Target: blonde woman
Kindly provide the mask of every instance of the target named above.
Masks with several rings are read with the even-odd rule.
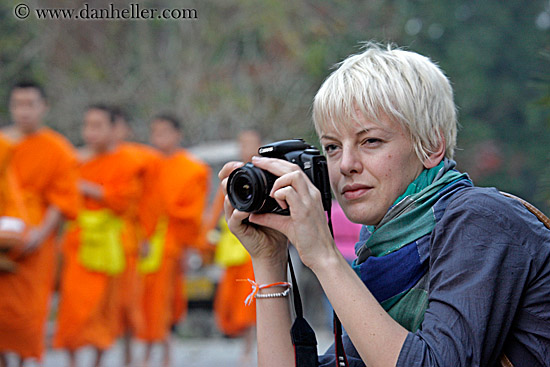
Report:
[[[253,164],[278,176],[270,194],[283,207],[290,209],[290,216],[245,213],[234,210],[226,198],[225,213],[229,227],[251,253],[257,284],[286,281],[287,239],[297,249],[303,263],[315,273],[346,331],[344,345],[350,366],[495,366],[504,352],[515,366],[550,366],[550,231],[517,201],[503,196],[495,189],[474,187],[468,176],[456,170],[453,155],[456,144],[457,118],[451,85],[439,68],[427,58],[412,52],[369,44],[361,54],[350,56],[326,80],[316,95],[313,106],[314,123],[326,156],[331,185],[335,197],[351,221],[363,224],[356,259],[351,269],[331,238],[318,191],[299,167],[287,161],[268,158],[253,158]],[[259,293],[276,293],[274,297],[256,299],[259,366],[294,366],[294,352],[289,332],[291,321],[288,298],[277,288],[267,288]],[[321,366],[335,366],[333,351],[329,349],[319,360]],[[219,172],[222,180],[243,163],[231,162]]]

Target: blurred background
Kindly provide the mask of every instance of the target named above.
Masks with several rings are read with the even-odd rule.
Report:
[[[66,135],[74,144],[79,145],[82,110],[90,103],[104,101],[120,104],[130,113],[138,141],[146,141],[147,123],[153,114],[170,109],[185,121],[185,146],[194,146],[214,141],[234,139],[237,132],[246,128],[257,128],[267,140],[300,137],[316,142],[309,112],[313,96],[333,65],[352,53],[359,52],[361,41],[372,40],[391,42],[428,56],[440,65],[454,85],[461,126],[457,159],[460,169],[468,171],[477,184],[495,186],[522,196],[549,211],[550,200],[550,1],[488,0],[484,1],[392,0],[352,1],[337,0],[255,1],[251,0],[155,1],[116,1],[115,6],[121,9],[137,3],[142,7],[196,10],[185,19],[99,20],[39,19],[32,12],[37,8],[82,8],[85,1],[25,1],[32,14],[22,21],[14,17],[14,7],[22,1],[3,1],[0,9],[0,124],[8,124],[7,95],[9,85],[20,78],[35,78],[45,85],[51,108],[48,120],[50,126]],[[98,0],[88,6],[106,9],[111,2]]]
[[[258,129],[267,140],[295,137],[316,141],[309,113],[313,96],[333,65],[352,53],[359,52],[361,41],[372,40],[391,42],[428,56],[440,65],[454,85],[461,126],[457,159],[460,169],[468,171],[478,185],[496,186],[524,197],[548,212],[550,204],[550,2],[546,0],[487,0],[483,1],[397,0],[346,1],[342,0],[296,0],[291,2],[274,0],[212,0],[175,2],[163,1],[117,1],[114,5],[120,9],[137,4],[142,7],[195,10],[184,19],[101,20],[37,19],[35,8],[83,8],[85,1],[22,1],[3,1],[0,10],[0,125],[8,124],[7,95],[9,85],[20,78],[35,78],[45,85],[51,108],[48,120],[50,126],[66,135],[74,144],[79,145],[82,110],[90,103],[105,101],[122,105],[130,113],[138,141],[147,139],[147,124],[153,114],[170,109],[183,118],[185,125],[184,143],[187,147],[234,139],[237,132],[246,128]],[[14,7],[23,2],[32,12],[22,21],[14,16]],[[86,6],[106,9],[111,2],[98,0]]]
[[[159,112],[172,111],[184,121],[184,145],[211,164],[214,172],[228,159],[237,158],[236,135],[245,128],[258,130],[266,142],[298,136],[317,144],[310,114],[313,96],[334,65],[350,54],[359,52],[362,41],[390,42],[428,56],[439,64],[453,83],[461,127],[456,158],[460,170],[469,172],[477,186],[493,186],[526,198],[548,214],[550,210],[550,0],[457,0],[453,1],[431,0],[300,0],[288,1],[270,0],[102,1],[17,0],[0,3],[0,127],[9,123],[8,98],[9,86],[21,79],[35,79],[44,85],[49,98],[50,110],[47,121],[49,126],[65,135],[77,146],[81,145],[81,124],[83,111],[89,104],[101,102],[120,105],[130,116],[136,140],[146,143],[150,119]],[[34,10],[50,8],[129,8],[137,4],[142,8],[179,9],[180,19],[103,20],[39,19]],[[195,272],[190,272],[190,315],[180,332],[182,336],[211,336],[217,333],[208,312],[215,280],[218,275],[206,274],[199,261]],[[313,314],[313,324],[323,325],[325,311],[319,302],[320,290],[311,273],[303,273],[306,312]],[[28,6],[29,12],[25,19],[17,19],[14,9],[21,4]],[[46,365],[59,365],[57,355],[49,353]],[[227,355],[234,347],[219,344],[220,356]],[[196,362],[203,366],[210,365],[203,360]]]

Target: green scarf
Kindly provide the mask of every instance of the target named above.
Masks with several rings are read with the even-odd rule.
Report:
[[[445,159],[436,167],[424,170],[407,188],[405,192],[398,198],[388,212],[377,226],[366,226],[371,234],[363,245],[357,252],[358,257],[354,262],[353,267],[360,277],[369,270],[365,261],[370,256],[381,257],[394,252],[432,232],[436,222],[432,207],[440,198],[439,193],[445,188],[462,181],[468,186],[472,185],[467,175],[454,170],[455,162]],[[424,313],[427,307],[427,296],[428,276],[427,271],[413,287],[382,301],[381,304],[392,317],[409,330],[416,330],[422,322]],[[387,274],[392,277],[398,277],[402,275],[398,273]]]

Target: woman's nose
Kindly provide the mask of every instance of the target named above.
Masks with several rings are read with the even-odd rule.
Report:
[[[340,163],[340,170],[343,175],[349,175],[355,173],[360,173],[362,169],[362,163],[359,156],[358,152],[352,148],[348,148],[344,147],[343,149],[341,162]]]

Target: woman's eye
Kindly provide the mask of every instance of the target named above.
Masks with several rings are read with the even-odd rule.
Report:
[[[377,138],[367,138],[369,139],[365,139],[364,142],[365,145],[376,145],[382,142],[381,141],[381,140]]]
[[[336,148],[337,150],[337,146],[334,144],[328,144],[324,146],[324,148],[325,152],[329,153],[335,150]]]

